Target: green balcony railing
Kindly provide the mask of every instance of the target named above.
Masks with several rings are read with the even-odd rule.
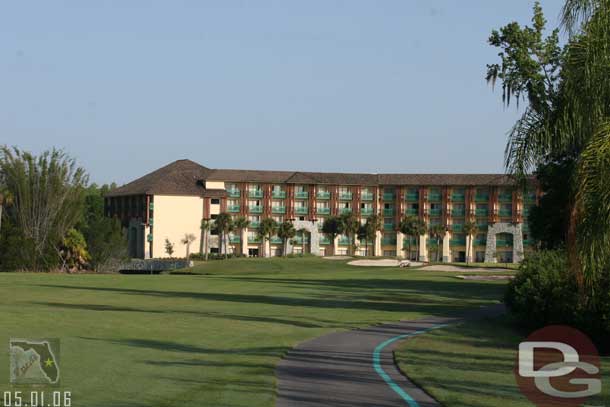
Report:
[[[262,198],[263,196],[263,191],[261,190],[249,190],[248,192],[248,196],[251,198]]]
[[[489,200],[489,195],[487,194],[476,194],[475,197],[475,202],[488,202]]]
[[[511,202],[512,200],[512,193],[502,193],[504,194],[499,194],[498,197],[499,202]]]
[[[286,213],[286,207],[282,206],[276,206],[272,207],[272,213],[278,214],[282,214]]]
[[[430,211],[429,212],[431,216],[437,216],[441,215],[441,209],[439,208],[430,209]]]
[[[241,196],[241,194],[240,190],[236,189],[230,189],[232,190],[227,190],[227,193],[228,197],[233,198],[237,198]]]
[[[475,215],[478,216],[488,216],[489,212],[488,209],[476,209],[475,211]]]
[[[464,228],[464,225],[462,224],[453,224],[451,228],[453,232],[462,232]]]
[[[531,192],[526,192],[524,195],[524,201],[529,202],[535,202],[536,200],[536,192],[529,191]]]
[[[419,199],[419,194],[417,193],[406,193],[405,196],[405,200],[408,201],[418,201]]]
[[[260,236],[249,236],[248,239],[248,243],[261,243],[261,241],[262,241]]]
[[[263,211],[263,207],[261,206],[250,206],[249,208],[249,212],[252,213],[262,213]]]
[[[512,215],[512,210],[499,210],[499,216],[502,217],[511,217]]]
[[[227,207],[227,211],[231,213],[236,213],[240,212],[240,205],[228,205]]]
[[[428,196],[428,201],[433,202],[440,202],[441,200],[441,194],[439,193],[429,193]]]
[[[450,242],[450,246],[465,246],[466,244],[466,240],[464,239],[451,239]]]
[[[397,241],[396,237],[383,237],[382,240],[382,245],[396,245]]]
[[[486,239],[476,239],[473,241],[473,245],[476,246],[486,246]]]
[[[415,216],[419,214],[419,210],[418,209],[410,208],[406,208],[405,213],[406,215]]]
[[[308,214],[308,207],[296,207],[295,209],[295,213],[300,215],[304,215]]]
[[[323,245],[327,245],[331,244],[331,241],[329,237],[325,236],[321,236],[319,239],[319,243]]]
[[[239,236],[230,236],[229,240],[231,244],[232,243],[234,244],[236,243],[240,243],[241,240]]]
[[[386,201],[393,201],[395,199],[395,195],[394,193],[390,193],[384,192],[383,195],[383,200]]]
[[[316,195],[317,199],[326,200],[330,199],[331,195],[331,193],[326,191],[318,191]]]
[[[392,223],[388,224],[383,224],[383,229],[386,231],[391,231],[395,230],[395,225]]]
[[[347,214],[352,213],[352,209],[350,208],[341,208],[340,210],[340,214]]]
[[[274,236],[275,237],[271,237],[270,242],[272,244],[282,244],[283,242],[283,241],[280,237]]]
[[[452,213],[451,211],[452,216],[457,217],[461,217],[465,216],[465,210],[463,209],[452,209]]]
[[[513,245],[512,241],[505,241],[497,240],[496,243],[496,247],[504,248],[508,247],[512,247]]]
[[[326,207],[320,207],[316,208],[316,213],[322,215],[326,215],[330,214],[330,208]]]
[[[408,248],[409,244],[410,243],[413,249],[417,243],[417,238],[413,237],[409,238],[404,238],[403,241],[403,246],[404,248]]]
[[[248,227],[254,229],[256,229],[260,227],[260,222],[256,221],[250,221]]]
[[[295,193],[295,198],[298,199],[307,199],[309,195],[307,191],[298,191],[296,192]]]
[[[286,198],[286,191],[272,191],[272,196],[273,198],[282,199]]]
[[[361,200],[366,201],[372,201],[374,198],[374,194],[372,193],[362,193],[361,196]]]
[[[293,239],[297,245],[308,244],[309,244],[309,237],[307,236],[303,237],[298,235],[296,236]]]
[[[465,200],[465,196],[464,194],[452,193],[451,197],[452,201],[458,202],[462,202]]]
[[[528,239],[524,239],[526,240],[523,240],[523,245],[526,246],[530,246],[534,244],[533,240]]]
[[[342,200],[352,200],[352,196],[353,196],[351,192],[346,192],[348,193],[340,193],[339,195],[339,199]]]
[[[340,237],[339,240],[339,245],[350,245],[350,239],[346,237]]]
[[[486,223],[479,223],[481,224],[476,224],[477,228],[477,230],[482,232],[483,231],[487,231],[488,229],[488,224]]]
[[[372,215],[374,211],[373,208],[361,208],[361,215],[364,216],[368,216]]]
[[[392,208],[384,208],[383,211],[383,215],[386,216],[393,216],[394,214],[394,209]]]

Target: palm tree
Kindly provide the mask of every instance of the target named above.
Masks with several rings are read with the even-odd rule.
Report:
[[[428,227],[424,221],[418,218],[414,225],[414,231],[417,239],[416,240],[416,248],[418,259],[419,261],[420,245],[420,237],[426,234],[428,229]]]
[[[277,222],[271,218],[266,218],[261,221],[260,226],[258,232],[262,239],[262,250],[263,257],[267,257],[266,248],[266,241],[269,241],[274,234],[276,233],[278,226]]]
[[[349,248],[351,254],[353,255],[355,250],[355,235],[357,234],[360,223],[356,215],[351,212],[340,215],[340,219],[341,229],[347,236],[350,242]]]
[[[206,219],[202,219],[200,227],[201,231],[200,246],[200,253],[202,256],[205,252],[205,261],[209,260],[208,259],[209,253],[209,233],[212,227],[212,222]]]
[[[240,239],[242,247],[246,244],[243,240],[241,235],[242,235],[243,230],[249,227],[250,223],[248,219],[242,216],[241,216],[236,219],[235,218],[234,225],[235,229],[239,231],[240,235]]]
[[[378,214],[373,214],[367,218],[364,228],[365,249],[368,256],[368,244],[369,240],[374,240],[376,237],[378,231],[382,230],[383,225],[382,224],[382,219]],[[375,245],[373,245],[373,256],[376,256],[375,249]]]
[[[466,262],[468,265],[470,259],[473,245],[473,239],[475,235],[476,235],[478,231],[478,227],[476,223],[470,220],[464,223],[463,229],[465,233],[468,237],[467,241],[466,254]]]
[[[440,224],[435,224],[437,225],[432,225],[430,228],[430,236],[436,240],[437,248],[437,261],[441,262],[442,260],[442,245],[441,243],[444,238],[445,232],[446,231],[444,226]]]
[[[214,221],[217,228],[220,234],[219,245],[221,249],[224,247],[224,251],[225,259],[228,258],[228,249],[227,238],[229,234],[233,229],[233,220],[230,214],[226,213],[220,213]]]
[[[186,247],[186,259],[188,260],[190,257],[190,245],[196,240],[196,236],[194,234],[190,233],[189,234],[185,234],[183,238],[181,239],[181,243],[185,245]]]
[[[333,248],[333,256],[334,254],[334,243],[337,235],[342,233],[342,225],[339,218],[336,216],[330,216],[325,219],[323,225],[322,230],[324,234],[330,235],[331,239],[331,244]]]
[[[521,180],[536,167],[557,159],[569,159],[574,161],[576,170],[570,186],[572,199],[567,210],[570,215],[566,236],[570,268],[576,277],[579,289],[579,297],[586,302],[588,295],[594,291],[597,279],[610,259],[610,187],[607,181],[610,175],[610,77],[607,73],[607,62],[610,57],[610,6],[607,0],[566,0],[563,10],[563,25],[571,35],[566,46],[561,49],[557,31],[544,40],[545,21],[540,5],[535,6],[533,27],[521,28],[512,24],[491,35],[490,43],[503,51],[502,63],[489,65],[488,80],[493,83],[499,79],[505,94],[504,103],[509,104],[511,94],[516,98],[527,98],[528,106],[509,134],[506,150],[506,168]]]
[[[296,231],[292,222],[284,221],[278,226],[277,231],[278,237],[282,238],[283,246],[283,255],[286,256],[287,252],[288,241],[296,235]]]
[[[408,237],[408,254],[407,258],[411,259],[411,242],[414,237],[416,240],[416,253],[417,259],[419,259],[419,236],[426,234],[426,225],[424,221],[419,219],[419,217],[411,215],[407,215],[402,218],[400,222],[398,227],[399,231]]]

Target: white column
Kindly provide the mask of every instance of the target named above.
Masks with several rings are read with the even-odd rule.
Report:
[[[466,261],[467,263],[471,263],[473,259],[472,253],[473,247],[471,246],[471,242],[472,238],[470,235],[466,235]]]
[[[450,242],[451,238],[451,233],[448,231],[446,231],[443,240],[442,245],[443,243],[442,254],[442,261],[445,262],[451,262]]]
[[[339,236],[335,236],[335,239],[333,241],[333,255],[337,255],[338,250],[339,246]]]
[[[382,232],[380,231],[376,231],[375,241],[374,242],[374,246],[375,256],[382,256],[381,244],[382,240]]]
[[[423,262],[427,262],[428,261],[427,254],[427,242],[428,236],[426,233],[425,235],[419,236],[419,261]]]
[[[400,232],[397,232],[396,251],[398,257],[404,258],[405,256],[405,252],[403,248],[403,246],[404,234]]]
[[[240,236],[241,245],[241,249],[242,255],[248,256],[248,228],[243,228],[241,232],[241,238]]]
[[[264,241],[265,249],[265,257],[271,257],[270,248],[270,240],[265,239]]]

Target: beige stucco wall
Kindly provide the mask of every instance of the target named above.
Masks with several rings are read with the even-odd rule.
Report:
[[[199,251],[200,231],[200,223],[203,216],[203,200],[201,197],[181,196],[172,196],[154,195],[154,202],[153,250],[153,257],[157,258],[168,257],[165,251],[165,238],[169,239],[174,245],[174,257],[184,257],[186,253],[186,246],[180,242],[186,233],[191,233],[196,236],[196,240],[190,245],[190,253],[196,253]]]
[[[206,180],[205,184],[205,188],[208,189],[225,189],[225,183],[222,181],[208,181]]]

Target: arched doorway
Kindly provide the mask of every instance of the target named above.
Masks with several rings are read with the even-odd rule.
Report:
[[[487,239],[485,255],[485,261],[490,263],[500,261],[517,263],[521,261],[523,257],[523,243],[522,224],[501,223],[497,223],[489,226],[487,234]],[[512,245],[512,251],[510,249]]]
[[[318,221],[306,221],[296,220],[292,222],[296,230],[303,229],[307,231],[310,235],[309,243],[310,247],[310,253],[319,257],[320,253],[320,245],[319,247],[320,239],[320,233],[318,227]],[[287,251],[289,252],[291,251],[290,242]]]

